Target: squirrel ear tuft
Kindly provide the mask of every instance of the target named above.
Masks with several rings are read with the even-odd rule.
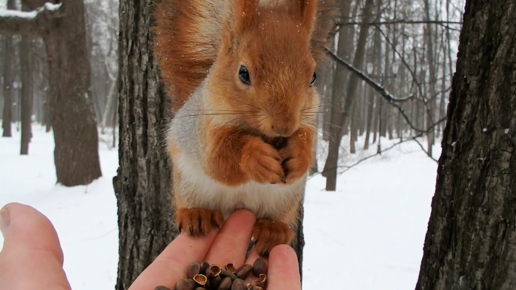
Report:
[[[302,23],[303,27],[309,31],[310,33],[313,31],[313,27],[316,21],[317,11],[317,0],[295,0],[295,1],[300,8],[302,19]]]
[[[235,21],[236,27],[237,32],[243,32],[249,28],[254,26],[256,19],[258,15],[258,10],[259,0],[234,0],[234,12],[233,16]]]

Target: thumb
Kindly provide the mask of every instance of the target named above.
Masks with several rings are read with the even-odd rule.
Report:
[[[295,252],[289,245],[278,245],[271,250],[269,257],[269,269],[267,274],[268,284],[268,289],[273,290],[301,290],[301,285],[298,260]]]
[[[32,207],[19,204],[13,203],[5,206],[0,212],[0,229],[4,238],[4,245],[0,255],[0,290],[8,289],[12,290],[31,289],[70,289],[66,276],[62,268],[63,262],[63,255],[56,232],[50,221],[43,215]]]

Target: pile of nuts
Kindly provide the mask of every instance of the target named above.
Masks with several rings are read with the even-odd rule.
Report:
[[[253,265],[245,264],[237,269],[231,263],[226,265],[224,269],[217,265],[213,264],[211,265],[206,262],[198,263],[194,262],[190,264],[188,271],[187,278],[178,281],[173,290],[254,290],[260,290],[265,289],[267,268],[267,264],[263,258],[258,258]],[[251,274],[257,278],[248,283],[244,282]],[[153,290],[171,290],[166,287],[162,286],[158,286]]]

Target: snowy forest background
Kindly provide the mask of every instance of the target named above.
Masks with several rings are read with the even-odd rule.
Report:
[[[323,99],[319,121],[320,131],[317,150],[318,166],[314,167],[307,188],[305,207],[306,255],[303,268],[305,289],[318,289],[322,277],[331,275],[316,267],[331,260],[335,267],[344,264],[346,274],[342,277],[344,289],[413,289],[417,276],[435,182],[435,171],[440,152],[440,137],[445,124],[446,109],[456,58],[464,1],[438,0],[338,0],[343,16],[336,20],[333,48],[328,46],[330,57],[318,67],[316,86]],[[49,73],[44,42],[37,36],[0,35],[0,115],[3,137],[0,141],[0,206],[13,201],[32,204],[49,216],[55,224],[62,241],[65,254],[65,268],[74,289],[112,288],[116,280],[117,244],[116,204],[111,179],[116,173],[118,133],[118,28],[119,2],[110,0],[96,1],[84,0],[86,44],[91,69],[64,72],[77,77],[84,73],[91,76],[91,102],[98,128],[100,161],[103,177],[86,186],[67,187],[55,185],[56,177],[53,156],[52,120],[49,116]],[[0,1],[0,17],[9,17],[9,10],[32,10],[18,1]],[[334,231],[333,220],[342,223],[342,230]],[[88,255],[86,249],[97,251],[98,255]],[[103,257],[105,264],[98,266],[98,257]],[[30,157],[21,159],[20,153]]]

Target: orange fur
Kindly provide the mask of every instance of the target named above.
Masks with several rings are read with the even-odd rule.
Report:
[[[302,176],[307,172],[314,161],[314,156],[313,145],[315,141],[315,133],[313,130],[302,127],[291,136],[288,140],[287,146],[279,151],[281,158],[284,162],[283,166],[286,177],[286,183],[290,184]]]
[[[190,235],[194,236],[198,236],[205,235],[209,233],[213,227],[221,228],[224,222],[222,215],[219,211],[213,211],[211,210],[194,208],[194,209],[179,208],[176,212],[176,224],[179,230],[182,231],[187,230]]]
[[[282,222],[278,221],[273,221],[261,219],[255,223],[253,230],[253,237],[255,241],[255,246],[260,256],[267,256],[272,249],[274,247],[281,244],[290,244],[292,241],[294,236],[294,232],[290,229],[288,225]]]
[[[161,76],[167,92],[172,99],[173,110],[177,112],[184,104],[199,85],[207,76],[219,53],[221,42],[221,35],[228,30],[223,30],[224,23],[234,21],[232,7],[233,1],[237,4],[256,3],[256,0],[158,0],[156,4],[154,15],[156,22],[153,28],[154,34],[154,52],[161,70]],[[323,47],[329,43],[329,32],[334,27],[337,14],[335,0],[310,1],[302,0],[283,0],[286,2],[297,3],[306,12],[310,12],[310,17],[303,17],[307,20],[315,19],[315,23],[305,23],[304,27],[311,27],[310,35],[311,48],[314,59],[318,62],[326,56]],[[275,17],[283,18],[284,14]],[[287,31],[282,34],[286,35]]]
[[[254,229],[254,234],[260,254],[267,254],[275,245],[292,242],[293,230],[297,225],[303,193],[300,179],[304,178],[314,158],[315,128],[318,97],[315,89],[310,85],[317,63],[321,59],[322,47],[327,39],[332,20],[330,0],[162,0],[156,5],[155,50],[166,90],[173,100],[173,110],[180,114],[186,110],[179,111],[186,103],[198,120],[194,134],[199,137],[198,144],[183,144],[170,139],[168,149],[173,165],[174,205],[176,209],[176,224],[195,236],[207,233],[211,228],[223,224],[222,215],[240,206],[252,208],[260,215]],[[250,84],[241,81],[238,74],[242,65],[249,71]],[[203,96],[201,105],[188,101],[194,92],[196,97]],[[277,140],[284,140],[284,147],[276,146]],[[177,128],[186,128],[176,122]]]

